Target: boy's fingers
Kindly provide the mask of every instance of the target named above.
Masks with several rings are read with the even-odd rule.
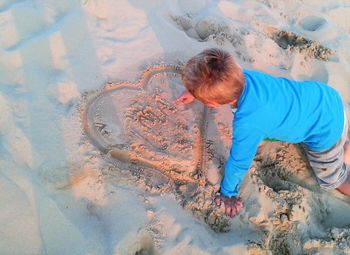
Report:
[[[183,98],[185,97],[181,96],[179,97],[174,101],[177,102],[181,102],[185,99]]]
[[[215,202],[217,206],[221,206],[221,198],[219,197],[215,199]]]
[[[176,105],[177,104],[181,104],[182,103],[182,99],[179,98],[175,100]]]
[[[225,214],[230,217],[231,217],[232,207],[230,206],[226,206],[225,209]]]
[[[236,202],[238,203],[236,203],[239,208],[243,208],[243,203],[239,201]]]
[[[233,218],[235,215],[236,217],[237,211],[235,206],[234,206],[232,206],[231,213],[230,217]]]
[[[241,207],[237,205],[235,206],[236,214],[238,215],[241,209]]]
[[[231,218],[235,217],[238,213],[236,207],[234,206],[232,206],[231,214]]]

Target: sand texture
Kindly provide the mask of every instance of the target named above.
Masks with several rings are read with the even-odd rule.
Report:
[[[339,255],[350,254],[350,212],[349,199],[336,192],[325,192],[320,189],[300,147],[278,142],[262,143],[240,189],[240,198],[245,206],[239,216],[231,219],[224,216],[223,209],[214,206],[213,200],[217,194],[231,144],[233,115],[229,107],[223,106],[216,110],[208,108],[197,102],[187,106],[174,105],[174,100],[184,91],[180,77],[182,67],[190,57],[209,47],[220,47],[231,53],[243,68],[260,70],[273,75],[300,80],[314,80],[324,82],[338,90],[344,100],[345,108],[350,109],[350,4],[348,0],[285,0],[217,0],[156,0],[148,1],[126,0],[66,0],[52,1],[0,0],[0,254],[21,255],[72,254],[83,255],[188,254],[223,255],[240,254],[261,255],[302,254]]]

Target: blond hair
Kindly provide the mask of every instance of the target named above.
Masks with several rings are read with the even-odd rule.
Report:
[[[191,58],[186,64],[182,74],[182,80],[187,90],[196,98],[204,103],[213,102],[220,104],[226,104],[238,99],[243,89],[244,83],[245,82],[243,73],[241,67],[235,63],[234,58],[226,51],[216,48],[212,48],[205,50]]]

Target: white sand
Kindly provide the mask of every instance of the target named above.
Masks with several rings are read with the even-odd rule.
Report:
[[[106,83],[126,81],[136,84],[144,70],[160,63],[171,64],[183,63],[193,55],[208,47],[221,47],[234,54],[242,66],[296,79],[311,79],[326,82],[340,91],[345,101],[350,103],[350,2],[343,0],[284,1],[270,0],[231,1],[187,0],[152,1],[122,0],[41,1],[1,0],[0,5],[0,247],[0,254],[284,254],[350,254],[350,206],[329,194],[320,193],[312,175],[295,147],[276,143],[263,145],[242,187],[242,197],[245,207],[240,216],[229,221],[212,207],[211,198],[221,178],[220,170],[230,144],[230,111],[224,107],[216,112],[210,110],[206,126],[205,157],[205,173],[202,179],[208,185],[196,191],[197,186],[172,184],[179,176],[171,173],[166,177],[153,169],[168,169],[159,164],[164,154],[153,155],[150,163],[133,165],[106,157],[84,131],[81,115],[92,95],[98,94]],[[185,150],[178,153],[173,146],[170,156],[194,168],[195,156]],[[114,115],[105,118],[115,138],[123,127],[116,122]],[[113,103],[118,110],[119,103],[129,107],[131,98],[136,96],[125,94]],[[172,116],[187,116],[194,114],[195,109],[183,108]],[[211,229],[226,224],[231,228],[228,233],[216,233]],[[296,47],[294,34],[310,40]],[[163,97],[175,97],[175,92],[166,91]],[[175,147],[174,140],[169,138],[170,144]],[[277,34],[283,30],[291,34]],[[195,178],[191,171],[188,178]]]

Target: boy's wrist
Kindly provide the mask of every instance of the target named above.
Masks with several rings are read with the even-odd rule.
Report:
[[[225,189],[221,183],[220,192],[220,194],[226,196],[224,197],[230,198],[234,197],[238,195],[238,191],[230,191]]]

